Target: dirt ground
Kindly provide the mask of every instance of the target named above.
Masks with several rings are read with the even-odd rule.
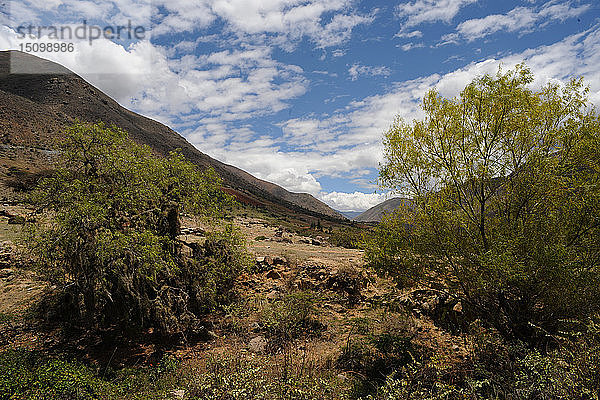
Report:
[[[209,354],[250,354],[273,358],[274,362],[285,356],[281,353],[265,354],[268,339],[259,327],[260,318],[269,305],[286,295],[299,290],[314,293],[317,299],[314,316],[324,328],[321,334],[298,339],[288,351],[304,363],[323,368],[330,368],[342,349],[358,337],[355,327],[357,320],[368,321],[373,330],[394,329],[413,332],[419,342],[440,352],[441,356],[459,361],[465,356],[465,347],[461,338],[452,336],[434,326],[428,318],[421,316],[415,317],[403,311],[392,312],[386,304],[404,294],[395,290],[391,282],[376,277],[364,268],[363,251],[332,246],[317,233],[311,238],[299,235],[279,226],[273,226],[258,218],[236,218],[235,223],[246,237],[249,250],[255,259],[255,269],[240,276],[236,289],[241,299],[229,308],[208,316],[209,339],[195,342],[182,341],[168,346],[168,351],[191,363],[202,363]],[[8,224],[11,215],[27,215],[28,209],[5,205],[0,211],[0,300],[0,348],[14,347],[67,349],[92,362],[112,362],[116,365],[141,365],[154,362],[165,350],[164,343],[155,341],[150,335],[137,342],[125,342],[109,348],[94,337],[81,338],[65,343],[58,329],[42,329],[24,318],[27,311],[41,296],[48,285],[37,279],[35,273],[20,268],[16,260],[14,241],[19,235],[21,225]],[[202,240],[202,235],[193,233],[197,225],[184,220],[182,239],[189,242]]]

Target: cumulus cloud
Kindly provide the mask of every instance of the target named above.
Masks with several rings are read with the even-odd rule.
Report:
[[[571,2],[556,3],[555,1],[551,1],[539,7],[517,7],[505,14],[499,14],[489,15],[483,18],[467,20],[459,24],[455,33],[444,36],[443,40],[448,42],[463,39],[470,41],[485,37],[500,31],[526,33],[555,21],[563,21],[567,19],[576,17],[581,15],[590,9],[590,5],[573,6]]]
[[[321,200],[328,204],[333,208],[339,211],[346,211],[357,212],[364,211],[388,199],[388,195],[381,193],[363,193],[359,192],[349,193],[331,192],[320,196]]]
[[[307,38],[320,48],[336,46],[347,40],[355,27],[373,22],[374,14],[359,14],[351,8],[352,0],[273,0],[269,1],[255,0],[139,0],[12,0],[8,6],[14,24],[27,23],[73,23],[80,22],[84,19],[114,23],[120,23],[130,20],[135,24],[153,28],[153,35],[157,36],[187,32],[196,32],[222,22],[226,30],[241,40],[265,43],[265,33],[269,42],[291,50],[302,38]]]
[[[375,168],[382,159],[381,135],[390,125],[396,115],[401,115],[406,121],[424,117],[420,105],[423,95],[434,87],[445,97],[456,97],[464,87],[476,77],[485,74],[495,74],[500,67],[507,70],[524,61],[534,72],[536,79],[531,86],[540,88],[549,82],[564,82],[572,77],[584,76],[590,87],[590,101],[598,107],[600,103],[600,49],[597,45],[600,41],[600,27],[587,32],[569,37],[557,43],[528,50],[499,59],[491,59],[472,63],[458,70],[442,75],[435,74],[395,84],[388,92],[351,102],[345,109],[333,115],[313,115],[307,118],[289,120],[282,124],[286,141],[293,141],[294,145],[306,148],[307,152],[282,152],[278,146],[276,151],[268,147],[239,156],[222,149],[220,154],[231,162],[256,174],[260,173],[257,168],[263,168],[268,171],[272,168],[281,168],[285,165],[292,168],[310,168],[302,170],[312,175],[340,176],[360,170]],[[381,199],[376,196],[370,196],[318,193],[318,197],[335,208],[346,210],[363,210],[379,203]],[[244,161],[247,157],[266,160],[262,166]],[[284,184],[283,180],[275,183]]]
[[[407,34],[406,30],[425,23],[431,23],[441,21],[447,23],[451,22],[461,9],[468,5],[476,2],[478,0],[417,0],[413,2],[407,2],[400,4],[396,7],[396,12],[403,22],[402,29],[398,35],[401,36]]]

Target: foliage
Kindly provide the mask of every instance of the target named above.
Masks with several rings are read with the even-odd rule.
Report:
[[[264,327],[271,338],[271,344],[283,346],[288,342],[304,335],[316,334],[323,330],[324,326],[314,318],[317,298],[311,291],[300,291],[287,294],[281,298],[275,300],[264,309],[261,316],[261,322]]]
[[[382,184],[411,197],[412,203],[385,219],[376,230],[365,251],[370,264],[380,272],[391,275],[402,285],[419,285],[447,292],[461,300],[466,315],[479,318],[498,329],[506,337],[517,338],[538,344],[555,340],[556,336],[575,331],[580,321],[600,310],[600,185],[600,120],[585,98],[587,91],[581,80],[574,80],[563,86],[551,83],[536,92],[528,87],[534,78],[526,67],[518,66],[515,70],[477,78],[464,89],[458,98],[448,100],[431,90],[422,101],[426,119],[408,124],[398,118],[385,135],[385,160],[380,172]]]
[[[352,249],[356,249],[360,248],[363,241],[363,234],[361,230],[357,228],[348,227],[334,230],[329,236],[328,241],[335,246],[347,248]]]
[[[591,322],[581,337],[575,341],[565,341],[557,348],[545,354],[535,349],[528,348],[521,343],[508,342],[496,332],[479,326],[470,333],[474,341],[470,358],[462,366],[455,365],[447,371],[447,365],[432,363],[433,356],[428,362],[417,361],[388,375],[384,384],[377,388],[377,393],[366,396],[365,400],[446,399],[525,399],[529,400],[564,399],[600,399],[600,382],[598,373],[600,366],[600,351],[597,325]]]
[[[360,378],[355,383],[353,389],[354,396],[363,396],[373,393],[386,382],[386,377],[399,371],[403,371],[409,368],[415,369],[419,366],[424,366],[430,357],[429,351],[413,341],[414,335],[408,328],[407,322],[402,315],[399,321],[396,315],[392,321],[381,321],[385,324],[377,329],[370,325],[375,322],[370,319],[353,319],[350,332],[346,344],[340,353],[336,361],[337,368],[351,373]],[[425,374],[428,368],[424,367],[420,371]],[[391,315],[383,315],[384,320]]]
[[[241,357],[222,356],[210,358],[208,364],[206,372],[198,375],[188,386],[190,399],[222,400],[279,400],[345,399],[347,391],[334,376],[330,376],[326,374],[316,377],[299,375],[295,374],[284,378],[276,375],[269,368],[269,362],[265,359],[246,359]]]
[[[42,271],[63,289],[64,308],[60,314],[68,321],[83,322],[88,326],[105,328],[115,325],[122,330],[132,332],[153,327],[165,335],[194,329],[199,314],[211,309],[224,299],[245,262],[243,242],[232,227],[227,227],[220,232],[209,235],[203,245],[197,245],[185,255],[182,250],[188,246],[177,239],[180,232],[180,216],[182,212],[203,216],[210,222],[222,214],[221,209],[232,201],[220,190],[221,182],[212,170],[201,172],[177,152],[165,157],[154,156],[149,147],[134,144],[123,130],[99,125],[76,124],[69,129],[62,147],[61,159],[53,176],[43,180],[29,198],[40,210],[49,212],[52,218],[47,223],[29,226],[29,234],[25,243],[36,257]]]
[[[168,398],[170,393],[181,381],[178,362],[166,357],[155,366],[132,369],[126,368],[116,372],[106,368],[102,370],[65,358],[49,357],[38,352],[21,349],[0,352],[0,399],[34,399],[39,400],[70,399],[125,399],[156,400]]]

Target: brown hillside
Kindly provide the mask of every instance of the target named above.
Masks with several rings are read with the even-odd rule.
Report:
[[[48,168],[48,160],[64,128],[76,121],[91,122],[102,121],[110,125],[115,125],[127,131],[135,141],[148,145],[162,155],[179,148],[189,160],[202,167],[212,167],[223,179],[230,192],[241,200],[279,214],[298,213],[309,216],[342,219],[341,215],[309,194],[292,193],[276,185],[259,179],[237,168],[218,161],[199,151],[176,132],[162,124],[128,110],[77,75],[61,66],[34,56],[16,51],[0,52],[0,174],[5,180],[21,172],[34,172]],[[45,73],[9,74],[11,62],[31,72],[41,71]]]

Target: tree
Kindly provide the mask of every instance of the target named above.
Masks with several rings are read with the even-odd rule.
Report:
[[[381,222],[368,246],[367,259],[380,272],[392,275],[402,285],[419,285],[446,292],[460,300],[467,314],[491,324],[507,337],[515,337],[537,343],[573,328],[575,323],[600,311],[600,120],[586,98],[587,91],[580,78],[562,86],[551,82],[538,91],[530,89],[533,77],[529,69],[521,65],[505,73],[477,78],[463,90],[458,98],[447,99],[432,90],[423,99],[424,119],[408,125],[398,117],[385,135],[385,159],[380,171],[382,186],[396,190],[412,200],[411,206],[402,208]]]
[[[200,171],[176,151],[165,158],[154,155],[149,147],[134,144],[123,130],[100,123],[95,125],[77,124],[67,131],[57,168],[52,177],[43,180],[30,198],[40,211],[50,216],[46,223],[30,227],[27,244],[44,270],[63,290],[63,315],[67,321],[84,322],[87,326],[104,328],[114,326],[124,331],[133,332],[152,327],[166,335],[194,329],[200,315],[225,299],[237,275],[245,265],[244,244],[232,227],[209,234],[204,244],[190,247],[178,240],[181,213],[195,214],[209,221],[218,221],[224,207],[232,204],[232,200],[221,190],[221,181],[212,170]]]

